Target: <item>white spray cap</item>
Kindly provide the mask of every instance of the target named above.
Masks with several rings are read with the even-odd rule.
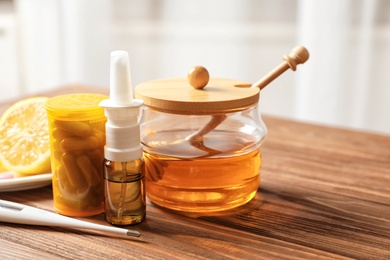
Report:
[[[128,52],[124,51],[112,51],[110,58],[110,98],[102,101],[98,104],[105,109],[105,114],[107,118],[106,129],[105,159],[113,161],[125,162],[141,158],[143,151],[140,139],[140,131],[138,119],[139,112],[139,108],[143,105],[143,101],[138,99],[133,99],[130,69]]]

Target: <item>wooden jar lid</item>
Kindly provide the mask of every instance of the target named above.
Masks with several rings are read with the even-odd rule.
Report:
[[[144,104],[154,109],[164,112],[178,114],[185,114],[204,115],[224,113],[242,110],[256,104],[259,99],[259,88],[250,88],[251,83],[231,79],[217,78],[211,78],[203,89],[192,87],[186,78],[169,78],[144,82],[136,86],[135,91],[135,98],[144,100]]]

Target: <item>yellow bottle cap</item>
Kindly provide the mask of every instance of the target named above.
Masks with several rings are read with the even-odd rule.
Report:
[[[108,96],[99,94],[87,93],[79,93],[73,94],[62,95],[50,98],[46,101],[45,106],[49,116],[64,120],[92,120],[104,117],[104,108],[99,107],[99,103],[103,100],[108,98]]]

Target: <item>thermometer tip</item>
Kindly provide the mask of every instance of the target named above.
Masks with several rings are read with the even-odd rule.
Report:
[[[140,237],[141,235],[141,233],[137,231],[132,230],[128,230],[127,232],[127,236]]]

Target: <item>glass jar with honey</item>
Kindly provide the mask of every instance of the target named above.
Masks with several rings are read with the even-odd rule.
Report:
[[[175,210],[189,212],[213,212],[231,209],[247,203],[254,197],[258,189],[260,181],[261,156],[259,148],[266,135],[267,131],[258,111],[259,88],[251,88],[249,83],[230,79],[208,78],[208,72],[202,67],[198,68],[187,78],[175,78],[149,81],[139,84],[135,89],[136,98],[143,99],[145,104],[141,121],[141,139],[144,149],[145,169],[147,196],[152,202],[161,206]]]
[[[198,65],[191,69],[186,78],[174,78],[150,81],[139,84],[135,90],[136,98],[143,99],[145,106],[141,120],[141,140],[144,150],[146,185],[147,195],[151,201],[163,207],[186,212],[215,212],[235,208],[248,202],[256,195],[260,182],[261,157],[259,148],[268,131],[258,112],[258,103],[261,90],[288,69],[295,71],[297,66],[306,62],[310,56],[308,50],[303,46],[296,46],[289,55],[284,55],[282,63],[258,81],[253,84],[237,80],[220,78],[210,78],[207,69]]]

